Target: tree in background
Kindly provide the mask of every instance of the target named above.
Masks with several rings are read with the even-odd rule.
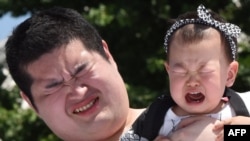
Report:
[[[98,29],[103,38],[107,41],[111,52],[118,65],[120,71],[126,83],[129,95],[131,106],[136,108],[145,107],[164,91],[168,89],[168,78],[164,69],[163,63],[165,58],[165,54],[163,48],[163,39],[168,26],[167,20],[170,18],[175,18],[180,14],[192,10],[196,10],[197,6],[202,3],[202,4],[223,16],[227,20],[240,26],[247,36],[241,38],[240,44],[239,57],[240,67],[238,76],[235,84],[233,88],[239,92],[249,90],[250,78],[250,57],[249,40],[250,28],[247,27],[250,23],[250,14],[248,10],[250,7],[250,1],[246,0],[241,0],[234,2],[230,0],[217,1],[207,0],[200,1],[182,0],[138,0],[132,1],[118,0],[107,0],[103,1],[99,0],[76,0],[72,1],[64,0],[42,0],[38,1],[20,0],[0,0],[0,16],[7,12],[11,12],[15,16],[23,15],[27,13],[34,13],[34,11],[55,6],[60,6],[72,8],[79,12]],[[0,92],[0,138],[4,141],[24,141],[28,140],[51,141],[55,141],[60,140],[55,137],[39,118],[30,110],[25,110],[20,108],[20,99],[17,87],[13,91],[9,92],[3,89]],[[0,78],[3,80],[4,76]]]

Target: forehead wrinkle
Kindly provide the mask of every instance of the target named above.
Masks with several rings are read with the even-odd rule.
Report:
[[[183,61],[176,61],[172,63],[171,67],[176,68],[181,68],[192,71],[199,69],[200,69],[205,66],[208,62],[203,60],[197,59],[197,58],[195,59],[190,59]]]
[[[181,62],[174,62],[172,66],[174,68],[185,68],[185,64]]]

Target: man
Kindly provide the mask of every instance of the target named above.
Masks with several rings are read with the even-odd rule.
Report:
[[[15,29],[6,44],[6,57],[9,70],[14,80],[21,91],[22,98],[26,100],[39,116],[57,136],[66,141],[117,141],[124,130],[129,127],[141,111],[141,110],[130,109],[126,88],[122,79],[118,71],[117,66],[108,49],[108,45],[102,39],[97,32],[80,14],[73,10],[61,8],[53,8],[33,15],[33,16],[22,23]]]

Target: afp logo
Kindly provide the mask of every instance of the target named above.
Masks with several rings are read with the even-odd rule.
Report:
[[[232,139],[236,140],[234,139],[239,139],[241,141],[249,141],[250,139],[249,140],[250,134],[250,125],[224,125],[224,141],[229,141],[229,140],[231,141]]]

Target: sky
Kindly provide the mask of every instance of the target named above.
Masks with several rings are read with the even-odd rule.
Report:
[[[22,16],[16,17],[12,17],[10,13],[8,13],[6,14],[1,17],[0,18],[0,41],[6,39],[11,33],[13,29],[14,28],[20,23],[26,19],[30,16],[29,14]]]
[[[0,64],[2,64],[5,60],[4,46],[6,41],[7,41],[7,37],[11,34],[12,30],[19,24],[30,16],[29,14],[23,16],[17,17],[12,17],[10,13],[8,13],[0,17]],[[7,76],[5,80],[4,80],[2,84],[0,82],[0,87],[7,90],[11,90],[15,85],[15,84],[11,77],[5,67],[3,70],[0,70],[3,74]],[[22,108],[28,108],[27,103],[23,102],[25,103],[22,103]],[[1,138],[0,140],[1,141]]]

